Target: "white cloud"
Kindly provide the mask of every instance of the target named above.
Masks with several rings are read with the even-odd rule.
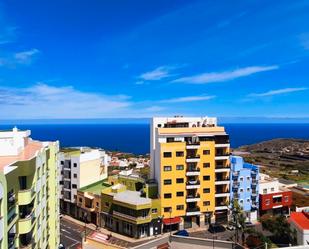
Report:
[[[175,68],[174,67],[166,66],[161,66],[151,71],[141,74],[138,78],[145,81],[154,81],[163,79],[171,76],[170,71]]]
[[[180,83],[203,84],[215,82],[222,82],[236,79],[242,77],[248,76],[256,73],[273,70],[277,69],[280,67],[277,65],[274,65],[270,66],[254,66],[237,69],[229,71],[205,73],[192,76],[188,77],[183,77],[172,81],[172,82],[179,83]]]
[[[155,112],[159,112],[165,109],[164,107],[153,105],[155,106],[151,106],[145,109],[147,111],[157,113]]]
[[[215,96],[188,96],[184,97],[174,98],[170,99],[162,100],[159,102],[170,103],[178,103],[189,102],[202,101],[209,100],[215,98]]]
[[[0,107],[1,119],[28,118],[80,118],[103,117],[111,115],[114,113],[120,113],[131,105],[132,103],[128,101],[129,96],[118,95],[112,96],[108,96],[96,93],[86,92],[79,91],[71,86],[62,86],[60,87],[50,86],[43,83],[39,83],[28,88],[0,88]]]
[[[28,64],[32,62],[33,57],[39,53],[39,50],[34,48],[34,49],[29,50],[16,53],[15,53],[14,57],[17,63],[24,64]]]
[[[282,89],[272,90],[262,93],[256,93],[250,94],[247,96],[252,97],[264,97],[277,95],[289,93],[301,91],[307,90],[309,88],[305,88],[304,87],[300,88],[286,88]]]

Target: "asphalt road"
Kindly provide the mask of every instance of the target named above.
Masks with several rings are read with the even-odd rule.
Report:
[[[81,246],[82,239],[81,235],[84,231],[84,228],[80,226],[70,222],[63,219],[61,220],[60,229],[60,239],[61,243],[65,246],[66,249],[71,249],[80,248]]]

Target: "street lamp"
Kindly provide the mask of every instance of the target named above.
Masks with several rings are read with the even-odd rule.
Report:
[[[85,234],[84,239],[86,243],[86,236],[87,236],[86,232],[87,228],[86,224],[87,218],[87,212],[84,212],[83,216],[85,224],[84,230]]]

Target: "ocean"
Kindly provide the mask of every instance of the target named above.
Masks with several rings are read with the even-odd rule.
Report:
[[[29,124],[25,125],[18,125],[19,130],[30,129],[32,132],[32,138],[35,139],[48,141],[59,140],[61,146],[84,146],[99,147],[108,150],[116,150],[124,152],[128,152],[138,154],[144,154],[149,153],[150,128],[148,124],[50,124],[46,125],[38,124]],[[243,145],[251,144],[275,138],[292,138],[309,139],[309,124],[249,124],[222,124],[230,136],[231,147],[236,148]],[[12,129],[13,125],[0,125],[0,130]]]

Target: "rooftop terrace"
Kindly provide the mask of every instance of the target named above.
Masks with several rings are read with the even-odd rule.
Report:
[[[111,185],[106,182],[106,179],[104,179],[86,186],[83,187],[78,191],[91,193],[95,194],[100,195],[102,190],[111,186]]]

